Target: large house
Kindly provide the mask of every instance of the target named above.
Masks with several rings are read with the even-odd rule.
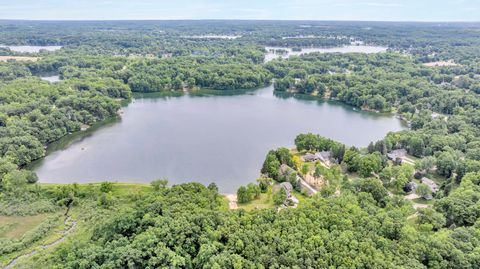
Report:
[[[309,153],[306,154],[301,157],[302,160],[306,162],[312,162],[317,161],[317,160],[322,162],[325,164],[330,165],[331,152],[329,151],[324,151],[320,152],[316,152],[315,154]]]
[[[403,158],[407,155],[407,151],[404,149],[398,149],[394,150],[390,151],[392,152],[387,153],[387,158],[392,161],[401,163],[403,162]]]

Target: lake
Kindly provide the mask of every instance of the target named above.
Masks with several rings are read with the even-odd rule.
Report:
[[[0,45],[0,48],[9,48],[11,51],[23,53],[36,53],[41,51],[39,50],[54,51],[58,50],[62,48],[62,46],[10,46]]]
[[[305,54],[317,52],[322,53],[378,53],[387,51],[387,47],[378,46],[360,45],[350,45],[346,46],[326,48],[304,48],[300,51],[294,51],[290,48],[284,47],[265,47],[266,51],[268,52],[265,57],[265,62],[268,62],[274,59],[278,58],[282,58],[286,59],[292,56],[297,56]],[[275,50],[283,50],[287,53],[276,53]]]
[[[238,187],[253,181],[258,177],[262,163],[268,151],[282,146],[293,147],[294,138],[301,133],[312,132],[340,141],[349,145],[366,146],[369,142],[383,138],[388,131],[400,131],[405,128],[397,117],[357,111],[350,107],[336,103],[312,100],[311,98],[294,98],[274,94],[272,85],[257,90],[235,95],[199,95],[189,94],[178,96],[137,97],[123,109],[121,119],[113,120],[99,127],[75,134],[50,145],[47,157],[33,164],[32,169],[36,171],[41,182],[55,183],[112,181],[125,182],[149,182],[153,179],[167,177],[171,184],[193,181],[204,183],[216,182],[221,192],[226,193],[235,192]]]
[[[52,83],[60,81],[61,79],[59,75],[45,75],[47,76],[42,76],[40,77],[41,79]]]

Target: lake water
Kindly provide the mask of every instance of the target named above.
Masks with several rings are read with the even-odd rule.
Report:
[[[62,46],[10,46],[0,45],[0,49],[1,47],[5,48],[9,48],[11,51],[23,53],[36,53],[40,51],[40,50],[53,51],[58,50],[62,48]]]
[[[373,113],[354,111],[352,107],[330,102],[316,101],[309,98],[299,99],[273,94],[273,86],[237,95],[183,95],[175,97],[160,97],[136,98],[128,106],[124,107],[121,119],[111,121],[100,127],[75,134],[49,146],[49,155],[32,166],[42,182],[54,183],[111,181],[126,182],[149,182],[156,178],[168,177],[170,184],[194,181],[205,183],[216,182],[222,192],[235,192],[238,187],[253,181],[258,177],[262,163],[268,151],[281,146],[292,147],[296,135],[308,132],[317,133],[350,145],[365,146],[370,142],[382,138],[388,131],[398,131],[405,128],[397,118]]]
[[[217,35],[211,34],[209,35],[199,35],[185,36],[180,36],[183,38],[202,39],[223,39],[232,40],[242,37],[238,35]]]
[[[282,47],[267,47],[265,48],[268,52],[265,57],[265,62],[268,62],[274,59],[279,58],[283,58],[285,59],[291,56],[296,56],[311,53],[317,52],[322,53],[378,53],[387,51],[387,47],[378,46],[360,45],[350,45],[346,46],[327,48],[304,48],[300,51],[294,51],[290,48]],[[276,53],[275,50],[285,50],[287,53]]]
[[[42,76],[40,77],[41,79],[52,83],[60,81],[61,79],[59,75],[50,75],[52,76],[48,75],[50,76]]]

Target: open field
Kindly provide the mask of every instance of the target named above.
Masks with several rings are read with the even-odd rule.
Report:
[[[41,223],[49,217],[54,214],[39,214],[32,216],[0,216],[0,238],[17,239],[21,237],[26,232],[32,229]]]
[[[449,60],[447,61],[440,61],[424,63],[423,65],[429,67],[438,67],[455,66],[459,66],[453,60]]]
[[[274,206],[272,198],[272,194],[270,190],[269,192],[261,194],[259,199],[255,199],[247,203],[242,204],[238,204],[238,208],[240,209],[244,209],[248,211],[256,209],[260,209],[273,208]]]
[[[19,56],[0,56],[0,62],[5,62],[10,60],[21,61],[35,61],[39,60],[39,57],[20,56]]]

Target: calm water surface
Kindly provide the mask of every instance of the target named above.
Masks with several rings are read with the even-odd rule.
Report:
[[[0,45],[0,47],[9,48],[11,51],[23,53],[36,53],[41,51],[39,50],[53,51],[58,50],[62,48],[62,46],[10,46]]]
[[[305,54],[317,52],[322,53],[379,53],[387,51],[387,47],[378,46],[362,45],[350,45],[346,46],[327,48],[304,48],[300,51],[294,51],[290,48],[284,47],[267,47],[265,48],[268,52],[265,57],[265,62],[268,62],[274,59],[278,58],[282,58],[286,59],[292,56],[297,56]],[[279,49],[287,51],[285,53],[279,54],[274,51]]]
[[[42,76],[40,77],[41,79],[52,83],[60,81],[61,79],[59,75],[50,75],[46,76]]]
[[[222,192],[235,192],[239,186],[254,181],[258,176],[263,161],[268,150],[283,146],[292,147],[294,139],[298,133],[314,132],[350,145],[366,146],[370,141],[380,139],[389,131],[397,131],[404,128],[399,120],[392,116],[381,116],[377,114],[354,111],[351,107],[331,103],[282,97],[274,95],[273,88],[269,87],[238,95],[222,96],[217,95],[203,96],[186,95],[174,97],[137,98],[123,109],[122,119],[112,121],[98,128],[74,135],[51,145],[48,156],[34,164],[33,169],[37,172],[41,182],[55,183],[112,181],[127,182],[149,182],[156,178],[168,177],[170,184],[194,181],[205,183],[216,182]]]

